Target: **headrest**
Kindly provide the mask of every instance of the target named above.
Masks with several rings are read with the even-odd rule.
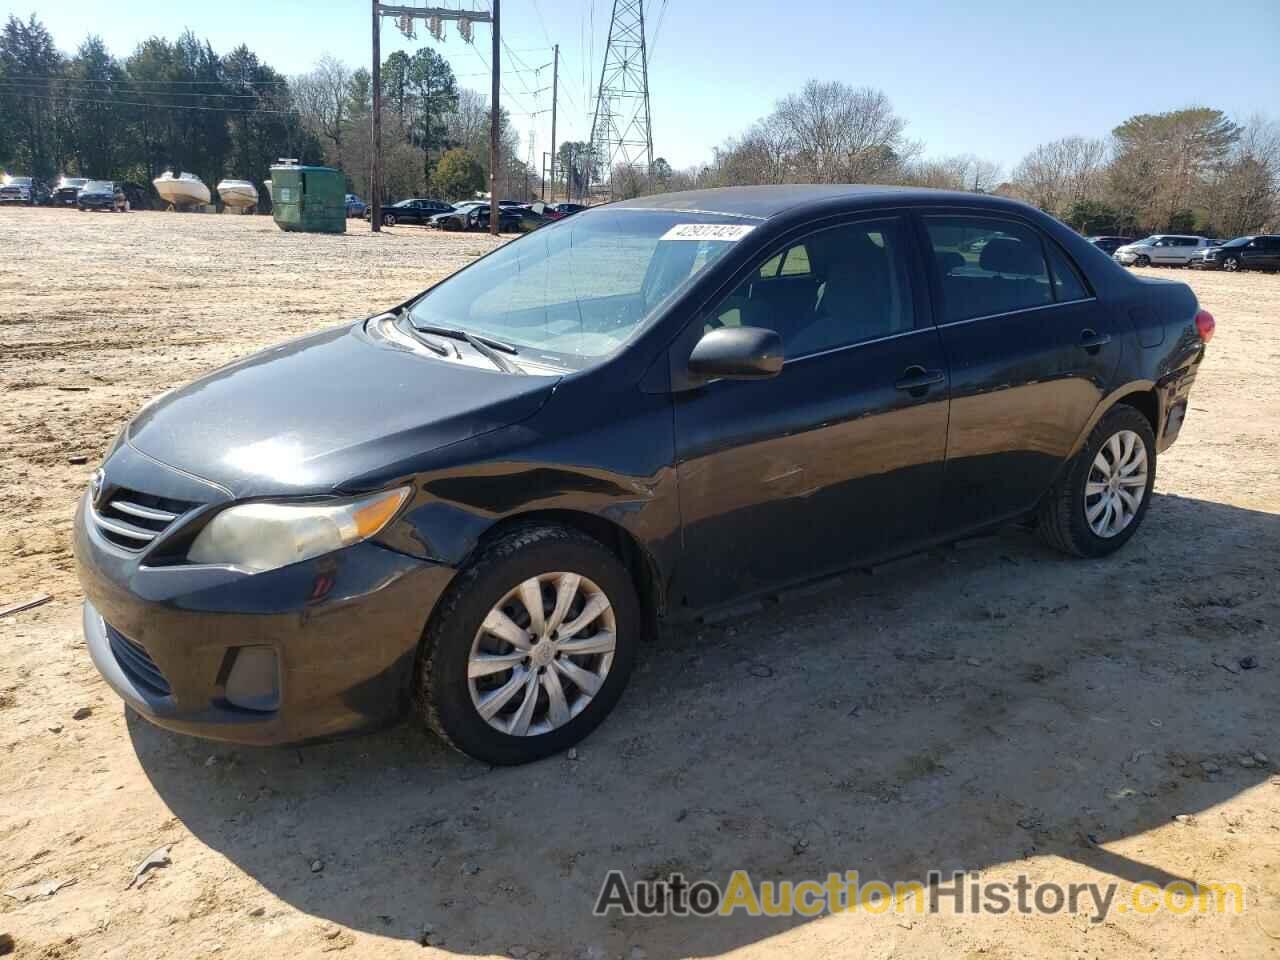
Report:
[[[985,244],[981,252],[979,264],[982,270],[1001,274],[1040,275],[1044,273],[1043,257],[1039,248],[1014,238],[998,237],[990,240]]]
[[[940,272],[944,275],[949,274],[951,270],[965,266],[965,259],[960,253],[953,251],[941,251],[935,253],[935,258]]]

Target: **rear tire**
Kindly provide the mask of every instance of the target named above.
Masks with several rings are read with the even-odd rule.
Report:
[[[455,749],[492,764],[509,765],[536,761],[578,743],[603,721],[619,699],[631,672],[643,624],[635,588],[627,568],[601,543],[574,530],[549,524],[516,527],[490,544],[453,580],[432,616],[424,636],[417,672],[417,710],[425,722]],[[558,645],[591,642],[609,644],[610,626],[613,636],[610,651],[574,654]],[[531,582],[538,584],[530,599],[544,606],[537,616],[546,626],[533,622],[522,591]],[[489,628],[495,618],[520,645],[513,644]],[[573,594],[566,610],[556,617],[561,591]],[[553,626],[565,628],[581,622],[573,634],[560,638]],[[507,689],[513,690],[489,716],[484,715]],[[496,658],[509,660],[508,666],[488,666]],[[522,716],[527,698],[533,697],[526,716]]]
[[[1060,478],[1041,503],[1037,517],[1037,533],[1049,546],[1078,557],[1102,557],[1117,551],[1136,533],[1149,506],[1156,472],[1156,444],[1151,424],[1141,412],[1126,404],[1118,404],[1104,415]],[[1102,465],[1119,462],[1114,484]],[[1119,518],[1108,530],[1107,517]]]

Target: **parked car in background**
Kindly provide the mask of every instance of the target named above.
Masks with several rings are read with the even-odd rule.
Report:
[[[21,176],[6,176],[0,187],[0,203],[23,203],[29,205],[47,205],[50,200],[50,192],[47,184],[36,178]]]
[[[520,232],[522,223],[528,211],[519,204],[499,205],[499,232]],[[466,225],[463,229],[485,231],[489,230],[491,208],[489,204],[485,203],[468,211],[466,215]]]
[[[349,193],[345,195],[346,213],[347,219],[358,218],[366,218],[366,214],[368,206],[357,194]]]
[[[1210,240],[1197,236],[1165,234],[1151,236],[1144,239],[1119,246],[1114,252],[1114,259],[1123,264],[1141,267],[1153,265],[1186,266],[1209,247]]]
[[[77,200],[77,206],[83,212],[102,210],[110,212],[124,212],[128,206],[125,193],[118,184],[111,181],[91,180],[80,189]]]
[[[1208,248],[1191,265],[1200,269],[1220,269],[1230,272],[1249,269],[1280,270],[1280,235],[1252,235],[1236,238]]]
[[[1133,277],[1068,227],[1030,206],[1000,197],[907,188],[791,185],[668,193],[594,208],[504,245],[414,297],[383,313],[263,351],[151,402],[120,432],[79,503],[72,530],[88,653],[108,684],[142,717],[187,734],[256,744],[289,743],[379,727],[415,710],[452,745],[488,763],[521,763],[568,749],[601,723],[619,700],[644,640],[663,622],[683,620],[1024,519],[1052,546],[1075,557],[1104,557],[1124,547],[1153,505],[1175,527],[1181,513],[1152,503],[1158,460],[1177,440],[1215,323],[1186,284]],[[1099,595],[1099,611],[1133,597]]]
[[[427,224],[433,216],[452,209],[451,205],[440,200],[419,198],[413,198],[400,201],[388,206],[382,207],[382,223],[387,226],[393,226],[397,224]],[[372,207],[368,207],[364,215],[365,219],[370,219]]]
[[[566,202],[547,205],[546,215],[553,220],[558,220],[586,209],[584,205]]]
[[[1114,253],[1121,246],[1134,243],[1134,238],[1128,238],[1112,236],[1094,236],[1088,238],[1090,242],[1109,255]]]
[[[481,206],[488,206],[488,201],[464,201],[453,205],[450,210],[437,214],[430,219],[429,224],[436,228],[446,230],[463,230],[467,228],[467,214]]]
[[[51,203],[55,206],[75,207],[80,190],[89,182],[89,178],[64,176],[58,182],[51,194]]]

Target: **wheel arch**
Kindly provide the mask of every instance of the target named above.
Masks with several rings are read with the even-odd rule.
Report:
[[[1161,420],[1161,400],[1155,383],[1148,380],[1129,382],[1104,397],[1078,435],[1066,459],[1066,463],[1082,449],[1092,431],[1103,417],[1118,405],[1123,404],[1133,407],[1143,414],[1152,426],[1152,430],[1158,441],[1160,436],[1159,424]]]
[[[620,560],[630,573],[646,619],[646,628],[652,636],[666,607],[666,592],[661,569],[654,555],[625,527],[604,516],[570,509],[553,508],[528,511],[507,516],[490,526],[479,536],[466,562],[487,544],[517,527],[543,524],[556,525],[573,529],[600,542]]]

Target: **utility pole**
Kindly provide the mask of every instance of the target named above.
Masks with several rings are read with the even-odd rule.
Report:
[[[374,114],[371,119],[374,142],[374,162],[369,167],[369,202],[375,207],[369,215],[369,229],[378,234],[383,228],[383,19],[378,11],[378,0],[374,0],[374,66],[372,80],[374,87]]]
[[[499,210],[497,186],[497,171],[499,155],[500,125],[499,99],[500,91],[500,0],[492,0],[492,61],[490,155],[490,234],[496,237],[499,233]]]
[[[381,223],[381,193],[382,189],[381,136],[380,28],[382,16],[394,17],[401,32],[406,38],[416,39],[415,20],[422,19],[435,40],[443,39],[443,23],[456,20],[462,40],[469,43],[473,41],[473,24],[478,23],[493,23],[493,63],[490,160],[492,188],[494,179],[498,148],[500,67],[499,57],[500,41],[498,26],[500,0],[493,0],[493,12],[458,10],[441,7],[418,7],[384,3],[372,0],[373,21],[372,54],[373,114],[372,118],[373,156],[371,175],[371,229],[378,233]],[[496,196],[491,196],[491,232],[497,234]]]
[[[557,123],[558,77],[559,44],[554,44],[553,73],[553,89],[551,127],[551,168],[554,176],[555,163],[557,152],[556,127]]]

